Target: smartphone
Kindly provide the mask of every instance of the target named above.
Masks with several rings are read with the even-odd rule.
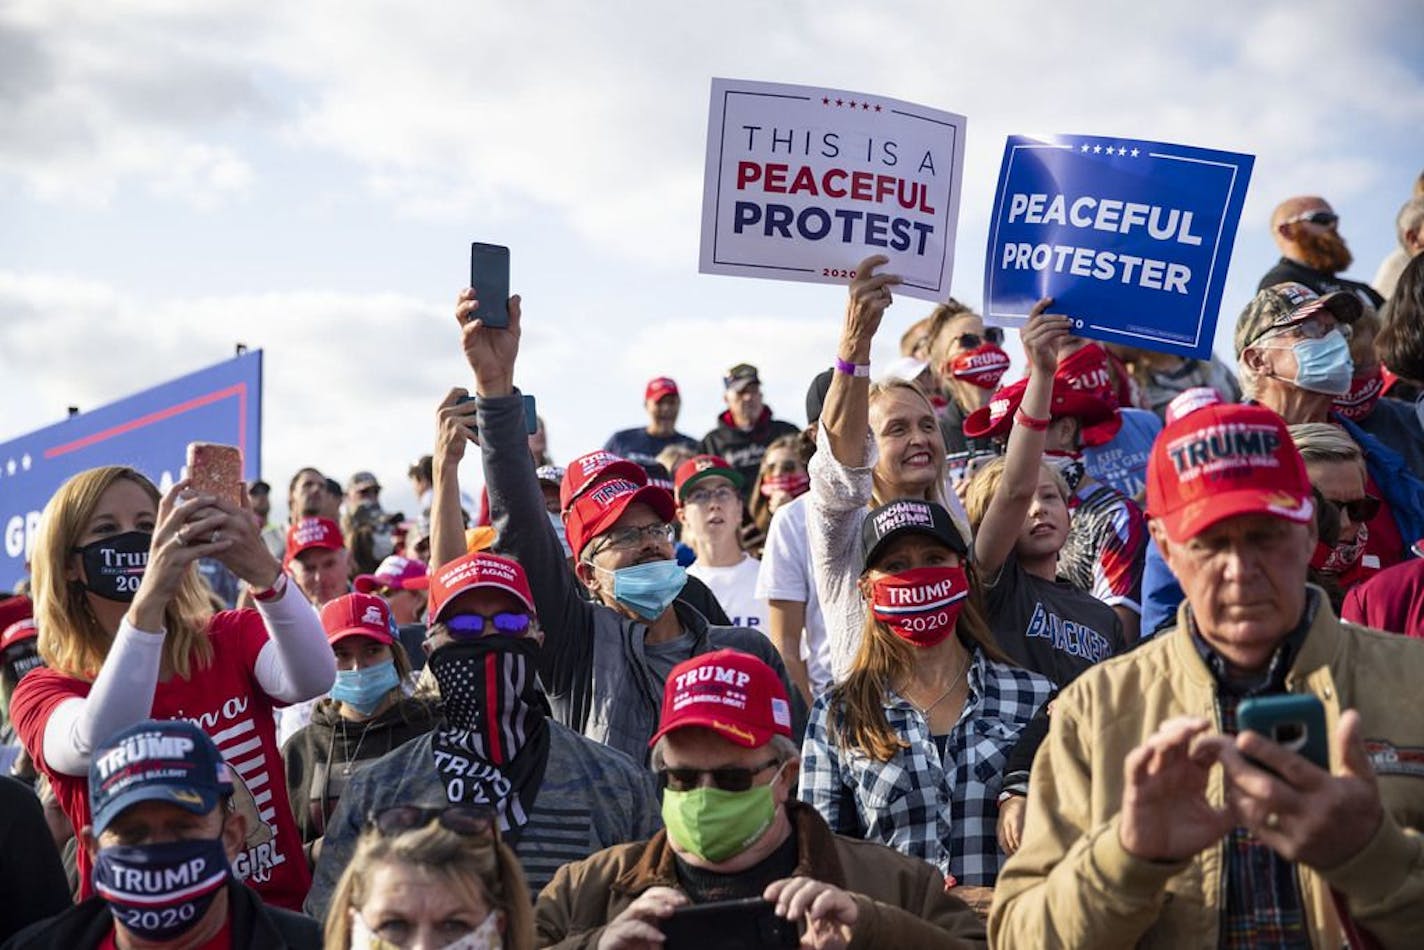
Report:
[[[522,400],[527,434],[533,434],[538,431],[538,421],[536,401],[534,395],[522,395]],[[473,395],[468,395],[457,398],[455,406],[477,401],[477,397]]]
[[[508,300],[510,293],[509,267],[510,253],[507,247],[476,242],[471,244],[471,267],[470,286],[474,288],[479,307],[472,316],[482,321],[485,327],[505,328],[509,326]]]
[[[798,947],[800,940],[796,924],[776,915],[774,904],[758,897],[743,899],[682,906],[660,922],[667,950],[776,950]]]
[[[202,442],[192,442],[187,445],[187,476],[193,491],[226,499],[241,507],[245,493],[242,473],[243,463],[241,450],[235,446]]]
[[[1319,699],[1309,694],[1280,694],[1243,699],[1237,710],[1237,727],[1243,731],[1249,729],[1304,757],[1322,769],[1329,770],[1328,741],[1324,709]]]

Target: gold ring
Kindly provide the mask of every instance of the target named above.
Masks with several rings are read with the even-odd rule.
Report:
[[[180,546],[186,546],[187,542],[184,531],[186,529],[180,528],[176,534],[176,538]]]
[[[1275,812],[1271,812],[1265,817],[1264,826],[1268,829],[1273,831],[1278,829],[1280,824],[1280,818],[1279,814]]]

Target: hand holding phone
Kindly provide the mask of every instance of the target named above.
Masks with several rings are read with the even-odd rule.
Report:
[[[773,903],[756,896],[751,898],[681,906],[659,922],[665,938],[664,947],[668,950],[777,950],[799,946],[799,936],[796,924],[777,915]]]
[[[506,329],[509,325],[508,299],[510,295],[510,253],[508,247],[474,242],[471,247],[471,262],[470,285],[474,290],[479,306],[472,315],[472,319],[480,320],[485,327]]]
[[[245,491],[242,475],[243,464],[241,450],[235,446],[202,442],[192,442],[187,445],[187,476],[192,490],[201,494],[209,494],[229,501],[239,509],[243,506]]]
[[[1240,731],[1251,730],[1305,758],[1322,769],[1329,771],[1329,742],[1326,729],[1324,708],[1319,699],[1309,694],[1277,694],[1243,699],[1237,710],[1237,721]]]

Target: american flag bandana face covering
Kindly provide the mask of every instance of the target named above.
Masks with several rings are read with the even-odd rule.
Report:
[[[508,838],[516,835],[528,818],[544,774],[549,748],[547,704],[539,686],[533,660],[539,646],[534,639],[483,638],[447,643],[432,654],[428,662],[441,694],[446,721],[431,734],[434,763],[451,804],[486,804],[499,810],[501,829]]]

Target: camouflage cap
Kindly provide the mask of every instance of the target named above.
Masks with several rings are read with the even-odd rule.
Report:
[[[1245,348],[1252,345],[1270,331],[1301,322],[1323,309],[1329,311],[1340,323],[1351,324],[1361,316],[1362,305],[1358,297],[1348,291],[1339,291],[1321,296],[1305,285],[1295,282],[1283,282],[1259,291],[1238,318],[1234,339],[1236,356],[1238,360]]]

